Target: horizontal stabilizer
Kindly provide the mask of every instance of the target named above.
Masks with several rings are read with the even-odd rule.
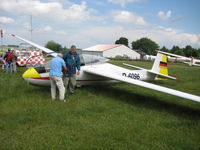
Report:
[[[137,66],[136,66],[125,63],[122,64],[126,66],[127,66],[141,70],[143,70],[147,71],[148,70]]]
[[[177,78],[170,76],[159,73],[152,70],[148,70],[143,68],[132,65],[124,63],[123,62],[124,65],[134,68],[141,70],[143,70],[153,74],[167,78],[174,80],[180,81],[179,80],[181,79]]]
[[[176,57],[179,58],[183,58],[187,60],[192,60],[190,58],[179,55],[169,53],[161,51],[156,51],[159,53],[164,54],[170,56]]]

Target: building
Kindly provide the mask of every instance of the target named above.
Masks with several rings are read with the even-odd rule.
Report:
[[[83,49],[82,53],[85,54],[89,54],[94,55],[101,56],[109,58],[115,58],[117,56],[121,56],[127,58],[136,59],[140,59],[140,54],[124,45],[120,44],[99,44],[101,45],[97,45]]]
[[[140,58],[143,59],[144,59],[145,55],[148,55],[146,53],[141,50],[135,50],[136,52],[140,54]]]

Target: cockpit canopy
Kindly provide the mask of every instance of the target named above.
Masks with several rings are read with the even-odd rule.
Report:
[[[96,63],[103,63],[108,61],[109,59],[99,56],[86,54],[80,54],[80,58],[82,66],[84,63],[84,65]]]
[[[80,57],[81,66],[88,65],[88,64],[101,63],[107,62],[109,59],[99,56],[92,55],[86,54],[81,54],[79,55]],[[47,62],[45,66],[46,68],[50,68],[50,62],[51,61]]]

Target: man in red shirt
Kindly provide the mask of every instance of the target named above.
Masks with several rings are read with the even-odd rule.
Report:
[[[8,70],[10,66],[10,73],[12,73],[13,69],[13,67],[12,60],[14,56],[13,55],[12,51],[9,49],[8,48],[8,52],[7,52],[4,57],[6,64],[6,73],[8,73]]]

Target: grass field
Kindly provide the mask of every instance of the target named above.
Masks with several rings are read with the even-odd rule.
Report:
[[[49,88],[35,87],[27,84],[21,77],[25,68],[18,68],[19,72],[15,74],[6,74],[0,70],[0,150],[38,150],[49,149],[53,150],[64,149],[86,150],[90,149],[121,150],[129,149],[142,150],[200,150],[200,103],[194,102],[173,96],[128,84],[123,83],[103,86],[89,86],[80,88],[76,90],[76,95],[67,97],[67,102],[63,103],[58,101],[54,102],[51,101]],[[153,82],[161,85],[198,95],[200,95],[200,68],[196,67],[190,67],[184,64],[174,63],[170,63],[170,75],[181,78],[181,82],[171,81]],[[151,68],[153,62],[131,61],[127,63],[147,68]],[[112,64],[122,65],[122,61],[111,61]]]

